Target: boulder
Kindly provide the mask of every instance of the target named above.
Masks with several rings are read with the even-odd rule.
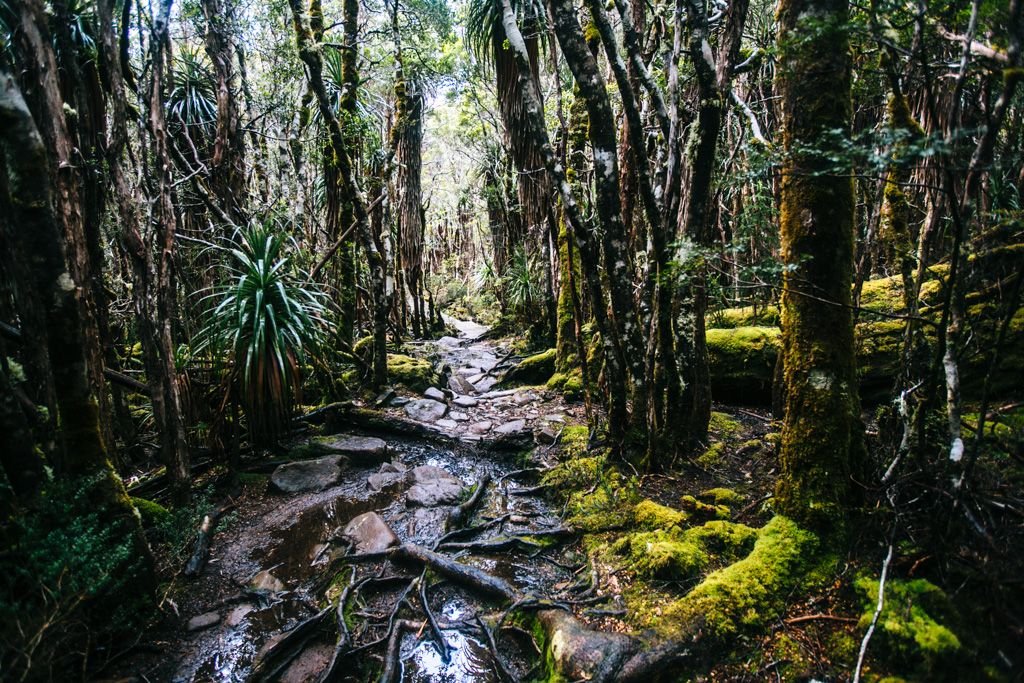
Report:
[[[524,431],[526,425],[525,420],[519,419],[515,419],[494,428],[494,432],[500,434],[512,434]]]
[[[262,570],[252,577],[249,583],[249,587],[254,590],[272,593],[276,593],[284,591],[286,587],[285,584],[268,570]]]
[[[475,390],[482,393],[488,391],[495,386],[499,382],[495,377],[483,377],[483,378],[474,383]]]
[[[213,626],[219,623],[221,619],[220,615],[216,612],[203,613],[192,618],[187,622],[186,627],[187,631],[192,632],[200,631]]]
[[[556,349],[552,348],[540,353],[524,358],[521,362],[506,373],[503,381],[506,385],[525,384],[541,384],[547,381],[555,372]]]
[[[384,463],[378,472],[370,475],[367,482],[370,490],[375,491],[383,490],[399,484],[404,483],[408,480],[409,475],[406,467],[400,463]]]
[[[453,400],[453,404],[459,407],[468,408],[477,406],[479,402],[477,399],[469,396],[458,396]]]
[[[444,402],[447,398],[443,391],[435,387],[429,387],[422,393],[426,398],[441,402]]]
[[[469,417],[466,413],[458,411],[451,411],[449,414],[449,418],[454,421],[459,422],[465,422],[469,420]]]
[[[464,377],[458,374],[454,374],[448,378],[448,385],[451,390],[458,394],[468,394],[475,393],[475,387]]]
[[[491,430],[493,423],[490,421],[482,421],[473,424],[469,426],[468,430],[472,433],[477,434],[483,434]]]
[[[464,484],[461,480],[442,469],[434,466],[424,465],[413,469],[411,475],[414,483],[407,493],[406,501],[408,506],[433,507],[441,505],[453,505],[460,501]]]
[[[351,543],[355,551],[361,553],[380,552],[400,543],[399,539],[383,519],[375,512],[371,511],[360,515],[352,519],[346,526],[341,534],[344,539]]]
[[[447,430],[451,430],[457,428],[458,424],[455,420],[451,419],[439,419],[434,424],[443,429]]]
[[[340,454],[348,456],[350,460],[358,464],[375,464],[385,459],[388,454],[387,444],[381,438],[350,435],[337,435],[313,439],[332,454]]]
[[[408,416],[416,421],[432,423],[443,417],[447,411],[447,404],[430,399],[419,399],[411,401],[403,407]]]
[[[335,485],[340,479],[342,471],[346,464],[346,458],[340,455],[332,455],[312,460],[295,462],[283,464],[277,467],[271,475],[271,484],[277,490],[284,493],[296,493],[310,491],[320,491]]]

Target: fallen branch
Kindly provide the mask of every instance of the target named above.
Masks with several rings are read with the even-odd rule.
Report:
[[[390,551],[392,559],[414,562],[432,569],[438,574],[483,593],[511,602],[515,600],[517,593],[516,589],[502,579],[491,575],[479,569],[462,564],[421,546],[413,544],[404,544]]]
[[[204,567],[208,556],[210,544],[218,522],[222,516],[235,507],[235,503],[230,503],[213,512],[208,513],[204,516],[197,532],[193,552],[183,571],[184,577],[193,578],[199,575]]]
[[[887,554],[883,562],[879,583],[877,604],[867,631],[861,643],[853,678],[853,683],[859,683],[862,669],[867,648],[876,626],[884,605],[884,593],[887,574],[888,570],[893,554],[893,544],[889,543]]]
[[[816,613],[785,619],[784,624],[791,625],[817,620],[827,620],[848,623],[855,623],[860,620],[856,618],[839,616],[825,613]]]

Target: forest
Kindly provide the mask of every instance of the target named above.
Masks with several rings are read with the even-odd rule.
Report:
[[[0,0],[0,681],[562,681],[1016,681],[1024,677],[1024,20],[1019,0]]]

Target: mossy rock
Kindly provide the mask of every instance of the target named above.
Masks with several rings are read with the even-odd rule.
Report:
[[[660,529],[654,531],[626,534],[613,544],[612,552],[625,557],[626,566],[642,578],[654,578],[668,580],[688,580],[696,578],[714,562],[727,563],[749,553],[757,534],[756,530],[741,524],[719,521],[713,521],[701,526],[683,530],[677,526],[666,530]]]
[[[770,402],[774,368],[781,344],[781,333],[778,328],[765,326],[746,326],[729,329],[708,329],[706,333],[712,394],[717,401],[744,404],[761,404]]]
[[[962,646],[960,640],[946,624],[954,619],[954,611],[945,593],[935,585],[923,579],[904,580],[888,579],[885,585],[885,599],[872,642],[872,655],[895,673],[925,680],[954,680],[958,677],[952,673]],[[864,629],[870,624],[878,599],[878,580],[866,576],[858,579],[855,584],[861,594],[864,611],[857,627]]]
[[[387,370],[389,379],[393,382],[404,386],[413,391],[421,392],[438,383],[439,379],[428,361],[402,354],[388,354],[387,361]]]
[[[685,512],[662,505],[650,500],[643,500],[634,507],[634,520],[636,525],[643,529],[653,530],[658,529],[665,530],[675,527],[683,527],[690,516]]]
[[[683,495],[680,500],[681,507],[693,516],[702,519],[712,519],[727,520],[731,515],[731,510],[727,505],[721,504],[709,504],[701,501],[691,495]]]
[[[555,372],[546,383],[547,388],[553,390],[561,392],[565,401],[578,401],[582,399],[584,389],[581,369],[577,368],[567,373],[559,372]]]
[[[563,491],[572,491],[591,488],[599,482],[605,463],[605,458],[601,455],[591,457],[573,457],[553,467],[544,473],[541,483]],[[562,438],[565,444],[566,435],[564,431]]]
[[[696,462],[703,467],[708,468],[718,467],[722,462],[726,453],[726,444],[722,442],[714,442],[699,456],[696,458]]]
[[[713,411],[710,416],[709,425],[709,429],[714,435],[723,440],[730,439],[738,435],[742,428],[742,424],[737,420],[728,414],[717,411]]]
[[[685,597],[664,607],[651,625],[668,637],[680,637],[699,628],[711,642],[726,643],[741,635],[755,632],[778,617],[784,609],[787,597],[801,585],[818,544],[818,538],[787,518],[778,515],[756,533],[756,540],[750,553],[742,559],[710,574]]]
[[[503,386],[511,386],[525,384],[533,385],[546,383],[555,372],[555,365],[557,353],[556,349],[552,348],[524,358],[521,362],[506,373],[502,381]]]
[[[701,493],[699,498],[712,501],[715,505],[725,505],[729,506],[741,503],[745,500],[744,496],[731,489],[718,487],[706,490]]]
[[[160,504],[147,499],[135,497],[131,497],[131,501],[138,513],[142,524],[144,528],[151,528],[159,526],[167,522],[171,519],[171,513],[167,508]]]
[[[582,457],[587,453],[589,441],[589,428],[585,425],[567,425],[562,430],[560,439],[561,449],[561,453],[564,459],[570,459]]]

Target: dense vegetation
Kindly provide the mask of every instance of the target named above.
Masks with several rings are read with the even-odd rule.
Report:
[[[1024,513],[1024,205],[1024,24],[1021,0],[850,3],[846,0],[525,1],[521,0],[277,0],[246,4],[225,0],[0,0],[0,671],[13,681],[87,677],[163,610],[195,525],[214,500],[239,492],[249,461],[283,453],[299,414],[340,402],[366,403],[395,383],[420,392],[435,383],[434,369],[406,344],[451,333],[444,315],[479,321],[512,340],[523,359],[505,381],[543,386],[587,407],[588,430],[559,433],[564,462],[544,477],[591,559],[629,577],[628,624],[664,644],[694,643],[685,676],[764,677],[739,665],[754,648],[769,648],[789,677],[1011,680],[1021,676],[1021,517]],[[752,451],[771,454],[771,498],[753,501],[714,484],[714,474]],[[777,632],[788,604],[802,601],[825,623],[844,621],[828,610],[857,612],[845,631],[815,632],[813,648]],[[770,409],[777,422],[753,444],[718,409],[723,404]],[[698,482],[679,504],[667,505],[651,483],[665,479]],[[763,515],[759,529],[736,521],[736,506]],[[128,495],[140,482],[159,503]],[[666,646],[665,666],[680,655]]]

